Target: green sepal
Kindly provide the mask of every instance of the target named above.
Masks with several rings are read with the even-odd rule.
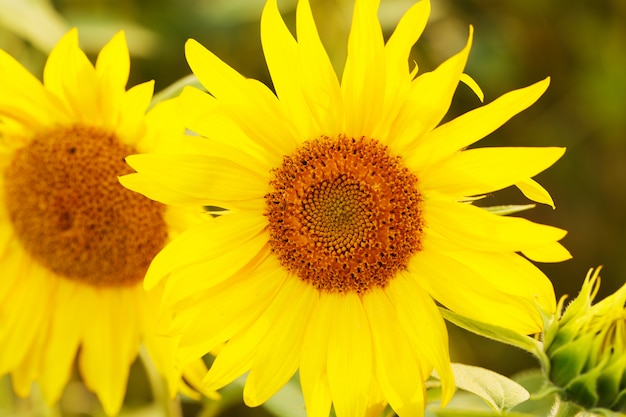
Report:
[[[484,337],[503,343],[514,346],[531,353],[541,360],[543,364],[549,362],[543,351],[542,343],[530,337],[521,334],[509,329],[475,320],[458,314],[447,309],[440,307],[440,311],[445,319],[464,329]]]
[[[550,375],[550,380],[558,386],[565,387],[584,370],[585,365],[587,362],[589,350],[593,341],[594,335],[588,334],[567,343],[561,344],[556,343],[556,339],[551,346],[548,353],[551,362]]]
[[[480,207],[483,209],[497,215],[508,215],[513,214],[535,208],[537,206],[534,204],[527,204],[525,205],[504,205],[485,207]]]

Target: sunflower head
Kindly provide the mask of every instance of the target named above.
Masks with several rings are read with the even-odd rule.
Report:
[[[154,333],[161,287],[150,293],[144,291],[142,281],[152,259],[179,229],[188,227],[193,216],[155,202],[120,185],[117,177],[134,172],[123,160],[129,154],[167,148],[183,134],[184,128],[173,116],[174,101],[161,102],[147,112],[152,99],[153,81],[126,89],[130,68],[129,52],[123,31],[117,34],[101,49],[94,66],[79,47],[77,30],[73,29],[62,38],[51,52],[44,69],[43,83],[39,81],[11,56],[0,50],[0,224],[0,375],[10,374],[17,395],[28,396],[33,381],[39,382],[46,400],[52,404],[59,399],[77,361],[84,384],[98,395],[106,414],[115,415],[122,405],[130,367],[143,343],[161,374],[165,375],[172,395],[182,386],[181,370],[176,369],[172,353],[175,341],[157,337]]]
[[[378,0],[356,0],[342,77],[338,77],[319,37],[308,0],[297,2],[295,35],[286,26],[275,0],[267,0],[261,19],[261,40],[274,90],[242,75],[192,39],[186,43],[186,57],[194,73],[209,93],[190,87],[181,92],[178,115],[196,136],[185,139],[195,151],[131,155],[126,161],[138,172],[119,178],[123,185],[169,206],[220,207],[222,214],[182,233],[155,257],[144,280],[148,289],[165,281],[163,308],[169,319],[165,331],[180,337],[178,355],[182,364],[222,346],[203,383],[215,390],[248,372],[243,399],[251,407],[265,402],[298,371],[309,416],[327,416],[332,406],[339,417],[369,415],[388,402],[400,417],[424,414],[427,379],[434,369],[441,378],[444,404],[455,393],[446,329],[436,301],[461,315],[526,334],[541,332],[543,323],[535,303],[551,313],[557,308],[553,288],[546,276],[528,260],[555,262],[571,257],[558,241],[567,233],[563,230],[486,210],[471,203],[506,187],[516,187],[531,200],[555,206],[548,192],[531,179],[563,156],[563,148],[468,148],[536,101],[548,87],[548,79],[504,95],[490,103],[447,122],[443,122],[459,82],[466,83],[481,95],[479,87],[464,71],[472,42],[472,28],[462,49],[431,72],[420,72],[410,58],[411,50],[425,28],[431,3],[419,0],[408,9],[386,41],[378,17]],[[208,323],[207,314],[224,318]]]
[[[592,305],[600,285],[599,268],[594,271],[590,270],[584,282],[580,293],[546,332],[549,338],[545,342],[545,349],[550,361],[548,378],[558,389],[563,399],[577,404],[586,409],[611,410],[617,412],[626,412],[626,284],[613,294]]]

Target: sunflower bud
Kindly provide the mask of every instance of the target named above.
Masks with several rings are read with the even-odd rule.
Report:
[[[560,317],[552,323],[545,333],[544,346],[551,365],[546,370],[548,378],[558,389],[562,400],[572,402],[588,410],[599,409],[626,412],[626,284],[612,295],[593,305],[592,302],[598,291],[600,282],[598,268],[595,272],[589,271],[578,297],[572,301]],[[559,311],[563,311],[561,302]]]

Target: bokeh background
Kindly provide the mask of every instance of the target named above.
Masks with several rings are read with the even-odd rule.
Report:
[[[625,283],[626,267],[626,1],[617,0],[432,0],[433,11],[428,27],[412,53],[422,72],[430,70],[463,47],[471,23],[475,29],[474,44],[466,70],[484,90],[486,103],[504,93],[550,76],[552,85],[539,102],[481,142],[480,146],[567,146],[567,153],[558,163],[537,178],[552,194],[558,209],[540,206],[524,214],[530,219],[568,229],[569,235],[562,241],[575,257],[564,263],[539,265],[553,281],[557,295],[576,294],[588,269],[603,264],[601,298]],[[154,78],[157,92],[190,73],[184,57],[184,42],[193,37],[243,74],[271,84],[262,53],[258,24],[264,0],[0,0],[0,46],[40,78],[48,51],[68,28],[78,26],[81,45],[92,57],[115,32],[125,29],[132,57],[130,86]],[[512,375],[536,365],[528,354],[468,334],[450,325],[452,359]],[[343,65],[353,0],[310,0],[321,36],[339,73]],[[25,415],[58,415],[85,416],[98,411],[94,401],[77,382],[69,387],[59,409],[49,411],[36,402],[15,401],[9,394],[7,377],[0,380],[0,416],[21,412]],[[134,368],[127,398],[130,411],[136,402],[136,416],[152,398],[145,370],[139,364]],[[413,0],[383,0],[379,15],[387,36]],[[481,105],[468,87],[460,86],[447,119]],[[506,190],[490,198],[488,203],[527,203],[518,191]],[[296,0],[278,0],[288,24],[293,27]],[[263,415],[263,411],[238,409],[233,415]],[[194,404],[186,404],[185,415],[198,415]]]

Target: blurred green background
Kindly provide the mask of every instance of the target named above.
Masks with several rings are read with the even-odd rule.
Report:
[[[474,44],[466,71],[483,87],[486,103],[511,90],[528,85],[549,75],[553,78],[550,88],[540,101],[478,144],[482,146],[564,146],[568,149],[561,161],[538,177],[554,198],[557,208],[539,207],[524,214],[533,220],[570,230],[563,242],[575,257],[566,263],[539,265],[553,281],[557,295],[576,294],[588,269],[603,264],[601,298],[624,284],[626,268],[626,2],[619,0],[432,0],[433,13],[425,33],[414,49],[414,57],[423,71],[432,69],[464,45],[470,23],[475,27]],[[244,75],[270,83],[262,53],[259,35],[259,20],[264,0],[0,0],[0,47],[14,56],[39,78],[48,52],[69,27],[78,26],[81,45],[92,57],[114,33],[121,29],[126,30],[132,58],[130,86],[154,78],[157,92],[190,73],[184,57],[184,44],[187,38],[195,38]],[[450,326],[453,360],[486,367],[510,375],[536,365],[535,361],[522,352],[478,338]],[[338,70],[342,69],[353,0],[310,0],[322,38]],[[379,16],[387,36],[413,0],[382,0]],[[150,399],[145,372],[138,366],[133,373],[128,400],[144,403]],[[449,118],[481,105],[466,86],[460,86],[449,114]],[[490,203],[526,203],[520,192],[506,190],[490,199]],[[279,5],[289,25],[293,28],[295,0],[279,0]],[[70,415],[85,415],[94,407],[92,398],[85,407],[70,411]],[[195,415],[194,405],[185,414]]]

